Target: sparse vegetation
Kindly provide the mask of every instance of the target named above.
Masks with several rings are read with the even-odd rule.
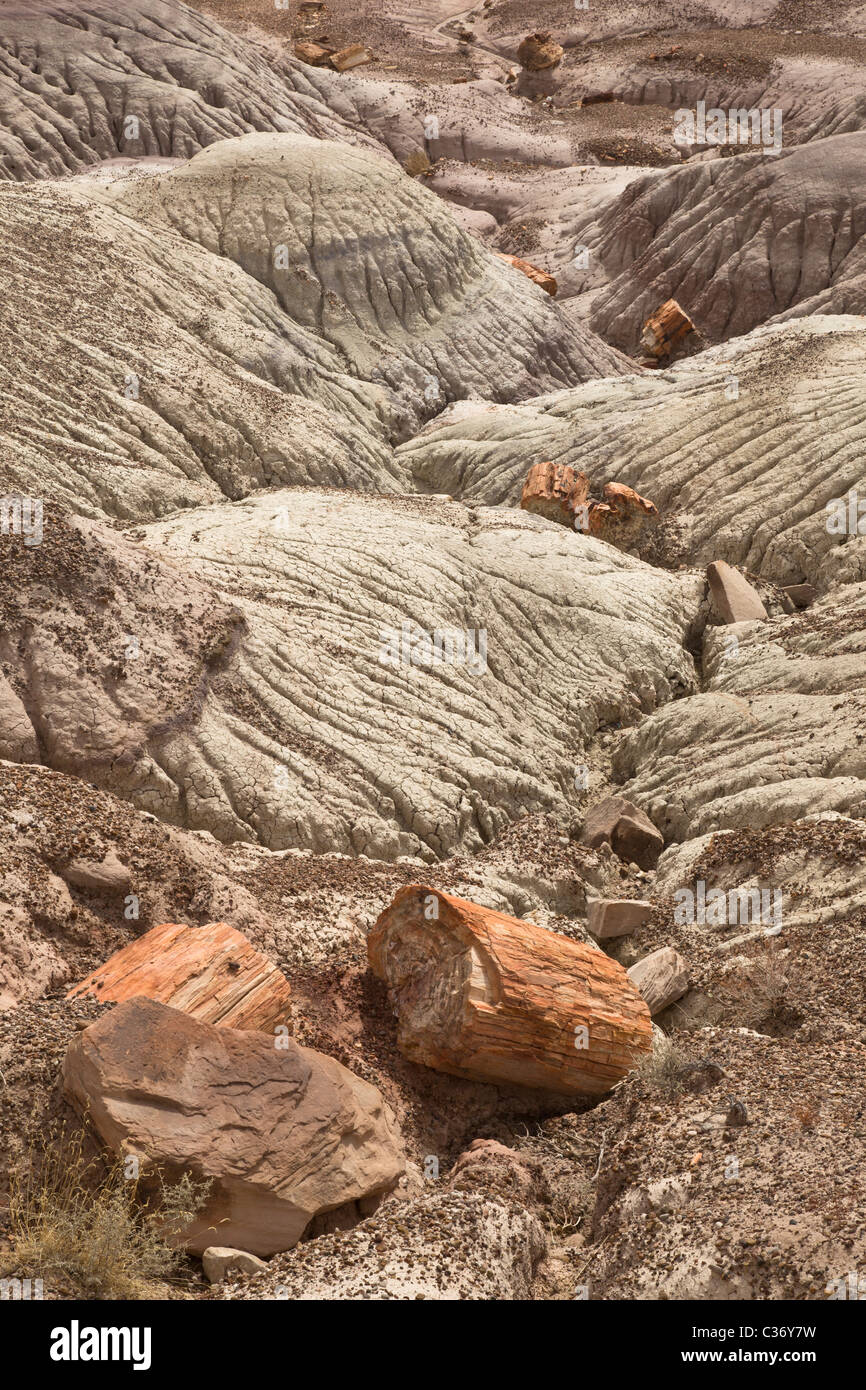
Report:
[[[820,1113],[820,1104],[816,1101],[811,1100],[794,1104],[793,1113],[801,1128],[805,1130],[813,1129]]]
[[[128,1177],[129,1161],[121,1158],[106,1166],[100,1158],[86,1157],[87,1130],[81,1128],[70,1134],[65,1127],[57,1127],[34,1144],[11,1180],[10,1222],[13,1250],[3,1272],[42,1278],[47,1289],[53,1280],[78,1297],[108,1299],[160,1297],[159,1285],[176,1274],[185,1254],[171,1243],[204,1206],[211,1183],[194,1181],[186,1174],[170,1185],[159,1174],[144,1197],[138,1177]]]
[[[588,1215],[594,1201],[594,1193],[591,1182],[577,1177],[567,1191],[558,1185],[544,1211],[545,1224],[553,1236],[561,1240],[575,1233]]]
[[[654,1041],[652,1052],[643,1058],[637,1069],[638,1077],[649,1089],[671,1096],[679,1094],[683,1088],[683,1079],[690,1057],[686,1050],[675,1040],[667,1036]]]
[[[792,986],[795,978],[794,969],[786,952],[781,951],[776,940],[770,940],[759,949],[747,964],[743,965],[727,982],[727,991],[736,1008],[738,1023],[762,1031],[776,1031],[791,1022],[798,1021],[800,1016],[791,1003]]]

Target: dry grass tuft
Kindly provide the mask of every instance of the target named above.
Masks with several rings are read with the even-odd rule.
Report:
[[[684,1089],[684,1077],[691,1058],[684,1048],[670,1037],[654,1039],[652,1052],[646,1055],[641,1061],[637,1069],[638,1078],[648,1088],[668,1096],[675,1096]]]
[[[164,1282],[176,1273],[184,1257],[183,1249],[171,1244],[206,1203],[210,1182],[196,1182],[185,1173],[176,1184],[166,1184],[160,1175],[149,1174],[149,1197],[141,1195],[136,1160],[122,1157],[107,1167],[101,1158],[85,1158],[86,1129],[69,1134],[64,1125],[39,1138],[11,1179],[10,1220],[13,1248],[4,1272],[43,1279],[46,1289],[61,1283],[80,1297],[104,1299],[142,1299],[165,1296]]]

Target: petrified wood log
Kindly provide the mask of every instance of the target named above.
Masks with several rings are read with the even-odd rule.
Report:
[[[398,1044],[405,1057],[429,1067],[472,1079],[531,1087],[567,1095],[605,1094],[652,1047],[650,1011],[620,965],[600,951],[511,917],[418,884],[404,887],[378,919],[368,938],[368,955],[373,971],[388,984],[398,1015]]]
[[[525,37],[521,42],[517,51],[517,59],[523,67],[533,72],[539,71],[559,65],[564,55],[564,48],[552,39],[551,33],[546,31],[538,31]]]
[[[543,461],[531,467],[524,483],[520,504],[521,508],[567,526],[574,527],[576,517],[580,520],[578,510],[582,508],[583,515],[588,516],[587,502],[589,491],[589,482],[586,474],[566,465],[555,464],[551,461]]]
[[[120,1002],[140,995],[173,1007],[203,1022],[247,1030],[271,1031],[277,1024],[291,1027],[290,985],[274,964],[256,950],[243,935],[223,922],[197,927],[174,924],[160,924],[114,954],[104,964],[68,992],[67,998],[90,996],[105,1002]]]
[[[554,277],[529,262],[510,254],[497,252],[496,255],[521,272],[549,294],[554,297],[557,293],[558,283]]]
[[[685,336],[694,330],[694,324],[674,299],[670,299],[661,305],[646,321],[641,339],[641,345],[654,357],[659,358],[669,356],[675,347],[682,341]]]

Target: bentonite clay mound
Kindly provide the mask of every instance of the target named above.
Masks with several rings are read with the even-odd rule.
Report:
[[[595,1328],[596,1350],[675,1360],[715,1318],[709,1303],[860,1301],[866,1296],[863,1091],[866,1068],[866,47],[861,0],[485,1],[464,12],[442,0],[195,0],[6,0],[0,14],[0,1297],[106,1301],[573,1301],[653,1303],[645,1334],[634,1306]],[[781,1352],[750,1305],[718,1325],[740,1331],[722,1353]],[[186,1338],[196,1375],[242,1340],[227,1308],[222,1336]],[[280,1320],[262,1306],[258,1348]]]

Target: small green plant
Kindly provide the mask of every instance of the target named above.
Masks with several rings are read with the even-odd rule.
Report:
[[[156,1287],[176,1273],[184,1253],[174,1242],[205,1205],[211,1182],[197,1182],[186,1173],[176,1182],[168,1185],[159,1174],[149,1174],[148,1196],[142,1196],[136,1161],[121,1157],[107,1165],[100,1157],[88,1159],[84,1153],[86,1129],[69,1134],[64,1126],[52,1130],[33,1145],[11,1180],[10,1221],[14,1253],[6,1260],[6,1271],[41,1277],[48,1287],[52,1280],[71,1287],[84,1298],[119,1299],[158,1297],[162,1291]]]

